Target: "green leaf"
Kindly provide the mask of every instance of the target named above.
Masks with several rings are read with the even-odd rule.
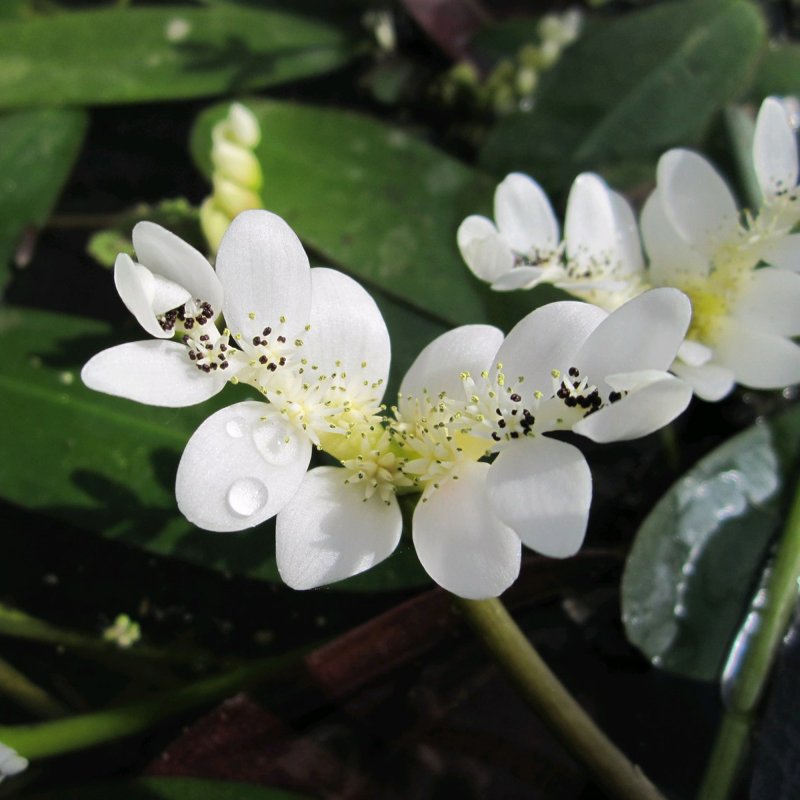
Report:
[[[494,188],[492,180],[405,132],[358,114],[273,101],[251,100],[247,104],[262,124],[262,140],[256,152],[265,175],[263,197],[265,207],[283,216],[305,242],[329,262],[448,323],[479,323],[487,317],[481,292],[462,261],[456,245],[456,231],[461,221],[489,199]],[[211,108],[199,117],[192,136],[192,151],[199,166],[210,175],[211,127],[227,113],[228,105]]]
[[[791,489],[800,461],[800,409],[794,409],[765,424],[758,425],[731,439],[698,463],[669,490],[640,527],[626,566],[622,587],[623,618],[628,636],[657,666],[688,677],[706,680],[718,678],[730,647],[760,581],[767,549],[774,535],[780,530],[785,510],[784,485]]]
[[[746,85],[764,41],[764,24],[757,7],[745,0],[686,0],[640,10],[591,27],[565,51],[559,63],[543,77],[534,112],[513,114],[501,120],[491,134],[480,157],[483,165],[499,173],[515,170],[525,170],[552,188],[564,189],[579,171],[602,171],[621,162],[654,159],[667,147],[697,143],[713,115]]]
[[[247,784],[186,778],[143,778],[126,782],[105,783],[84,787],[64,787],[43,794],[27,795],[28,800],[106,800],[113,797],[117,800],[303,800],[307,796],[276,789]]]
[[[779,95],[800,95],[800,44],[790,43],[791,44],[772,45],[765,51],[757,69],[752,88],[752,94],[759,101],[764,97],[774,94]]]
[[[94,392],[81,385],[79,369],[90,356],[113,343],[108,326],[94,321],[29,309],[6,309],[0,312],[0,345],[5,355],[0,366],[0,394],[3,412],[0,416],[0,498],[123,543],[214,568],[269,581],[279,581],[275,563],[273,525],[269,524],[233,535],[221,535],[196,529],[179,514],[174,495],[174,478],[182,449],[197,426],[215,410],[242,399],[254,399],[246,387],[229,386],[210,402],[184,409],[155,408]],[[379,567],[336,587],[363,590],[395,589],[428,582],[411,547],[404,547]],[[381,300],[401,326],[409,323],[402,309],[392,310],[390,301]],[[422,326],[420,336],[426,336],[436,330]]]
[[[20,239],[28,228],[40,226],[44,224],[57,200],[80,149],[86,128],[87,118],[85,112],[77,110],[44,109],[0,115],[0,228],[0,292],[11,278],[10,262]]]
[[[73,12],[19,21],[0,20],[0,108],[46,105],[121,103],[204,96],[270,86],[326,72],[342,65],[353,52],[344,34],[336,28],[301,16],[278,11],[250,9],[236,6],[204,9],[162,6],[155,8],[107,9]]]

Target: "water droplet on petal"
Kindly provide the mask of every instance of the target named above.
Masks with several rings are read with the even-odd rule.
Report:
[[[236,480],[229,488],[227,494],[227,502],[231,511],[239,516],[246,517],[250,516],[258,511],[266,505],[268,497],[268,489],[260,479],[250,477]]]
[[[299,447],[299,443],[294,428],[280,419],[272,418],[257,425],[253,431],[253,440],[257,449],[266,461],[275,466],[285,465],[295,458]]]
[[[240,416],[228,420],[225,426],[226,433],[232,438],[239,438],[243,437],[246,429],[246,420]]]

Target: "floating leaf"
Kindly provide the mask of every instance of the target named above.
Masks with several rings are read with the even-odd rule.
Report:
[[[0,345],[6,355],[0,366],[0,394],[3,399],[3,413],[0,417],[0,497],[10,502],[134,546],[208,566],[271,581],[279,580],[275,564],[272,524],[226,536],[196,529],[178,513],[174,495],[174,477],[182,450],[195,428],[218,408],[244,398],[253,399],[246,387],[227,387],[222,394],[202,405],[181,409],[154,408],[91,391],[80,383],[79,369],[90,356],[112,343],[108,326],[89,320],[27,309],[7,309],[0,313]],[[404,546],[381,566],[338,586],[362,590],[394,589],[428,582],[410,546]],[[398,325],[409,322],[399,309]],[[421,328],[421,336],[434,331]],[[391,301],[381,300],[390,309]]]
[[[78,110],[43,109],[0,115],[0,228],[0,291],[7,284],[11,276],[10,262],[21,237],[29,229],[34,229],[44,224],[56,202],[82,144],[87,122],[86,114]]]
[[[566,50],[557,65],[543,77],[532,113],[516,113],[500,120],[488,140],[481,157],[482,164],[498,173],[516,170],[526,171],[553,188],[564,189],[576,174],[587,169],[597,171],[621,161],[641,162],[646,158],[654,159],[667,147],[698,142],[713,114],[745,86],[764,41],[764,23],[755,5],[744,0],[695,0],[665,4],[628,14],[605,23],[593,25]]]
[[[286,218],[302,239],[328,261],[443,321],[459,324],[481,322],[487,317],[480,289],[470,277],[456,247],[456,231],[461,221],[492,196],[492,180],[401,130],[352,113],[271,101],[253,100],[246,103],[261,123],[262,137],[256,152],[265,175],[263,195],[264,206]],[[195,159],[206,174],[210,174],[211,127],[227,113],[228,105],[214,107],[201,115],[192,136],[192,149]]]
[[[790,485],[800,459],[800,409],[794,409],[766,424],[758,425],[737,436],[704,458],[672,487],[641,525],[628,560],[622,586],[623,617],[629,639],[660,667],[695,679],[717,680],[728,651],[761,578],[767,548],[782,524],[784,508],[782,490],[787,478]]]
[[[333,70],[350,58],[353,50],[341,30],[296,14],[234,6],[200,9],[181,6],[161,6],[148,8],[115,8],[64,13],[19,21],[0,20],[0,108],[46,105],[120,103],[214,95],[273,85]]]

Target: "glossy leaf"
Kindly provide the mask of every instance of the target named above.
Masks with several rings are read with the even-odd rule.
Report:
[[[265,207],[284,216],[304,242],[330,263],[443,320],[454,324],[480,322],[486,317],[481,290],[468,273],[456,246],[456,231],[461,221],[491,199],[493,181],[402,130],[353,113],[272,101],[253,100],[246,103],[260,121],[263,136],[256,152],[265,175],[263,197]],[[191,139],[195,159],[208,176],[212,126],[227,113],[227,105],[213,108],[200,116]]]
[[[334,27],[285,12],[238,7],[198,9],[181,6],[161,6],[148,8],[86,10],[17,21],[0,21],[0,109],[49,104],[129,103],[150,100],[204,96],[269,86],[329,71],[343,64],[353,52],[344,34]]]
[[[291,792],[243,783],[235,783],[187,778],[141,778],[133,781],[106,783],[81,787],[62,787],[52,792],[30,796],[29,800],[106,800],[112,796],[116,800],[302,800],[305,796]]]
[[[590,27],[563,54],[557,65],[543,77],[533,113],[516,113],[501,120],[491,134],[482,153],[482,164],[500,174],[516,170],[526,171],[553,188],[564,189],[580,170],[601,171],[620,162],[654,161],[664,148],[691,145],[699,140],[714,113],[739,92],[747,82],[764,40],[764,23],[756,7],[745,0],[684,0],[638,11]]]
[[[90,391],[79,382],[79,368],[93,354],[113,343],[108,326],[93,321],[35,310],[7,309],[0,314],[0,345],[6,355],[0,365],[0,394],[3,410],[0,420],[0,498],[113,539],[158,553],[261,579],[277,581],[272,525],[226,536],[194,529],[178,512],[174,495],[174,479],[180,454],[194,429],[215,409],[244,398],[254,399],[245,387],[229,387],[206,404],[184,409],[155,408]],[[381,566],[338,587],[360,589],[391,589],[427,582],[411,547],[404,547]]]
[[[22,236],[29,230],[33,234],[46,220],[57,200],[82,144],[87,121],[85,112],[74,110],[42,109],[0,115],[0,224],[0,291],[7,284],[11,276],[10,262]]]
[[[659,502],[641,526],[628,559],[622,586],[623,617],[628,636],[657,666],[695,679],[717,680],[732,643],[760,581],[768,546],[782,524],[785,507],[782,487],[792,487],[800,458],[800,409],[794,409],[765,424],[758,425],[737,436],[708,455],[675,484]]]

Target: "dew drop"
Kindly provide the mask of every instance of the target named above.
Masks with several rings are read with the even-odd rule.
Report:
[[[231,418],[226,424],[225,429],[227,434],[232,438],[243,438],[246,428],[246,421],[242,416]]]
[[[260,510],[267,503],[268,491],[263,482],[258,479],[250,477],[236,480],[229,488],[227,494],[227,503],[232,512],[243,517],[248,517]]]
[[[253,432],[253,440],[257,449],[267,462],[276,466],[282,466],[293,460],[298,452],[299,444],[293,428],[279,419],[268,419],[256,427]]]

